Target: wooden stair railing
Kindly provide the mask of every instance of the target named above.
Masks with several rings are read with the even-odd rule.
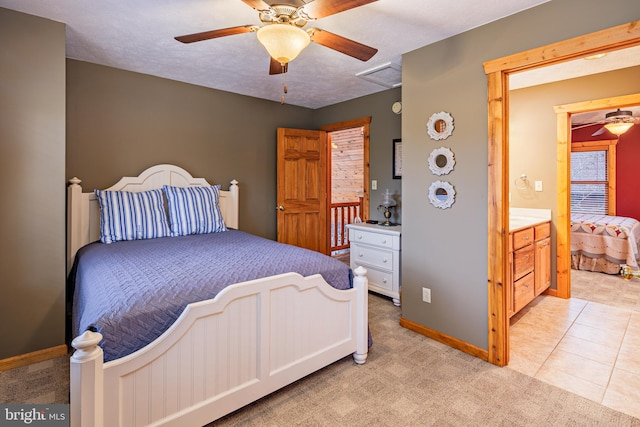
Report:
[[[359,201],[353,202],[331,203],[331,253],[349,248],[348,230],[346,229],[346,225],[354,222],[355,218],[362,218],[363,197],[359,197]]]

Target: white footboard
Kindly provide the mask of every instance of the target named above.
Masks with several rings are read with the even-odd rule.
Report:
[[[71,359],[71,426],[201,426],[221,417],[350,354],[358,364],[366,362],[368,347],[368,310],[366,270],[360,267],[355,271],[353,290],[339,291],[330,286],[318,275],[303,277],[294,272],[235,285],[224,290],[214,299],[189,305],[174,325],[153,343],[131,355],[103,364],[102,350],[96,345],[102,338],[99,333],[87,332],[74,340],[73,345],[76,350]]]

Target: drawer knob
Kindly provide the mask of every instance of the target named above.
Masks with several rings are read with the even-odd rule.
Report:
[[[524,240],[525,238],[525,240],[529,240],[529,236],[525,236]]]
[[[382,241],[382,244],[386,244],[387,243],[386,239]]]
[[[362,235],[358,235],[357,237],[358,239],[362,239]]]
[[[358,257],[359,255],[359,257],[363,257],[363,253],[359,253]]]
[[[387,279],[385,278],[383,278],[382,282],[386,284],[387,283]]]
[[[388,260],[386,258],[382,260],[384,261],[382,262],[387,263]]]

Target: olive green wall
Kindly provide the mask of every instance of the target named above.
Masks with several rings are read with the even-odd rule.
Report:
[[[488,347],[487,310],[487,208],[488,204],[487,175],[488,146],[487,79],[483,70],[483,62],[628,22],[640,16],[640,3],[636,0],[555,0],[403,55],[403,109],[402,130],[404,157],[402,186],[403,204],[402,291],[402,316],[409,320],[484,349]],[[451,182],[456,189],[456,201],[450,209],[442,210],[431,206],[426,195],[429,184],[439,178]],[[448,139],[436,142],[429,139],[424,127],[430,115],[443,110],[452,113],[456,128]],[[443,177],[433,176],[425,165],[430,151],[441,146],[449,147],[454,153],[456,162],[454,171]],[[431,288],[432,304],[421,302],[422,287]]]
[[[276,128],[281,127],[315,129],[323,125],[372,115],[371,132],[371,157],[372,179],[379,179],[379,193],[386,188],[399,193],[400,181],[391,179],[391,139],[400,137],[400,116],[393,114],[389,106],[401,96],[397,88],[318,110],[286,105],[141,74],[69,59],[67,65],[67,178],[80,177],[85,191],[109,186],[125,175],[136,175],[149,166],[160,163],[171,163],[183,167],[195,176],[207,178],[211,183],[220,183],[225,187],[231,179],[239,180],[241,199],[240,229],[272,239],[276,239]],[[380,195],[374,192],[372,205]],[[371,214],[375,218],[381,216],[377,211]]]
[[[557,165],[556,161],[557,143],[557,121],[554,106],[624,95],[640,92],[640,67],[636,66],[614,71],[515,90],[510,92],[510,140],[509,178],[511,202],[512,207],[552,209],[552,243],[551,247],[552,257],[552,271],[556,272],[556,234],[555,227],[557,208]],[[526,173],[531,185],[526,189],[518,189],[513,184],[517,177]],[[534,188],[534,181],[543,181],[543,192],[536,192]],[[556,289],[556,276],[552,275],[552,288]]]
[[[339,122],[371,116],[370,131],[370,180],[377,180],[377,190],[370,190],[370,219],[384,220],[382,212],[378,211],[377,207],[385,190],[389,189],[398,203],[398,207],[393,210],[392,222],[401,222],[402,207],[401,186],[401,179],[393,179],[393,168],[392,159],[393,139],[401,139],[401,115],[394,114],[391,110],[391,105],[395,102],[401,100],[401,88],[396,88],[326,107],[316,110],[315,121],[316,127]]]
[[[0,359],[44,349],[64,344],[65,280],[65,190],[64,167],[65,133],[64,119],[65,109],[65,25],[56,22],[0,8],[0,75],[0,193],[3,201],[0,205],[0,240],[3,249],[0,259],[1,284],[0,311]]]
[[[122,176],[136,175],[148,167],[160,163],[170,163],[183,167],[195,176],[205,178],[226,188],[232,179],[238,180],[240,187],[240,228],[245,231],[272,239],[276,238],[276,128],[281,127],[311,129],[313,125],[313,110],[273,102],[69,59],[67,65],[67,178],[77,177],[81,179],[84,191],[107,187],[113,184]]]

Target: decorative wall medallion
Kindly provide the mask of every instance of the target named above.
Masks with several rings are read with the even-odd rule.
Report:
[[[429,168],[433,174],[438,175],[445,175],[449,173],[453,170],[455,163],[453,152],[448,148],[444,147],[440,147],[432,151],[428,159]]]
[[[429,190],[429,199],[432,205],[438,208],[445,209],[449,208],[454,203],[455,199],[455,191],[453,187],[449,182],[443,181],[435,181],[430,185]]]
[[[427,125],[427,131],[430,137],[434,140],[443,140],[449,137],[452,133],[454,128],[453,117],[448,113],[443,111],[438,113],[434,113],[429,119]]]

